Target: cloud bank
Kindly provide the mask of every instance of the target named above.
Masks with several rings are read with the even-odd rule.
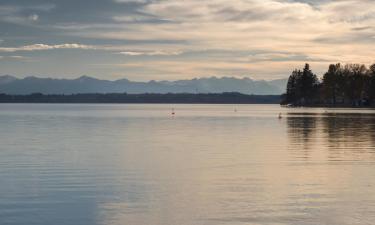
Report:
[[[78,2],[88,7],[79,10],[70,0],[63,3],[54,0],[52,4],[42,0],[32,6],[17,4],[17,0],[11,5],[0,5],[0,22],[7,24],[21,24],[26,28],[12,32],[8,36],[0,36],[4,42],[0,44],[0,52],[30,52],[44,50],[75,49],[83,52],[76,56],[82,63],[93,66],[84,68],[87,72],[98,71],[111,76],[130,75],[134,79],[174,79],[216,75],[252,76],[261,79],[269,79],[287,76],[294,67],[300,66],[305,62],[310,62],[318,73],[325,70],[330,62],[353,62],[369,64],[374,63],[375,25],[375,11],[374,2],[370,0],[355,1],[351,0],[332,1],[328,0],[313,1],[281,0],[191,0],[187,1],[173,0],[111,0],[95,1],[98,6],[88,6],[89,1],[83,0]],[[81,56],[85,50],[95,50],[96,56],[90,55],[85,62]],[[22,45],[8,40],[16,35]],[[22,30],[31,29],[32,35],[24,35]],[[36,44],[31,41],[44,39],[44,44]]]

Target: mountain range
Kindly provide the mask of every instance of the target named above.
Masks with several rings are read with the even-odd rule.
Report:
[[[64,79],[40,78],[32,76],[21,79],[8,75],[0,76],[0,93],[11,94],[30,94],[34,93],[53,94],[66,94],[89,93],[127,93],[131,94],[148,93],[211,93],[234,92],[239,92],[244,94],[265,95],[278,95],[283,93],[286,85],[287,79],[281,79],[268,81],[262,80],[255,80],[248,78],[221,77],[197,78],[189,80],[165,81],[155,81],[141,82],[131,81],[127,79],[122,79],[113,81],[96,79],[88,76],[82,76],[76,79]]]

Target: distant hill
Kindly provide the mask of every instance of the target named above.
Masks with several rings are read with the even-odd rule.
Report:
[[[29,77],[21,79],[7,75],[5,76],[0,76],[0,93],[13,94],[29,94],[33,93],[54,94],[100,93],[127,93],[131,94],[150,93],[210,93],[237,92],[245,94],[264,95],[278,95],[284,92],[287,80],[283,79],[269,81],[259,80],[255,80],[248,78],[241,79],[230,77],[225,77],[219,78],[215,77],[194,79],[190,80],[164,81],[137,82],[124,79],[113,81],[101,80],[86,76],[83,76],[76,79],[60,79]]]
[[[61,95],[46,95],[38,93],[27,95],[14,95],[0,94],[0,103],[117,103],[135,104],[139,103],[164,104],[220,104],[280,104],[280,95],[247,95],[234,92],[229,93],[194,94],[184,93],[152,94],[129,94],[123,93],[101,94],[83,94]]]

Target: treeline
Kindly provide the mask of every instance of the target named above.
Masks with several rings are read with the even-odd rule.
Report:
[[[46,95],[39,93],[28,95],[14,95],[0,94],[0,103],[156,103],[173,103],[180,104],[178,103],[195,104],[278,104],[280,101],[280,96],[276,95],[247,95],[235,92],[227,92],[229,93],[207,94],[175,94],[171,93],[167,94],[129,94],[125,93],[101,94],[83,94],[61,95]]]
[[[289,104],[295,106],[313,106],[317,105],[326,106],[341,106],[356,107],[375,106],[375,64],[368,68],[364,65],[356,64],[349,64],[345,65],[337,64],[331,64],[321,80],[310,70],[309,64],[306,64],[303,70],[294,70],[290,76],[286,88],[286,92],[282,97],[282,104]]]

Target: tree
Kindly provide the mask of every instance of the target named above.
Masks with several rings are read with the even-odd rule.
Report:
[[[367,91],[369,98],[369,100],[371,103],[374,102],[375,98],[375,64],[371,65],[368,71],[368,75],[369,83]]]
[[[297,105],[311,104],[318,95],[318,86],[319,82],[315,74],[314,75],[310,69],[309,64],[306,64],[303,71],[299,70],[294,70],[290,76],[288,80],[285,100],[287,103],[291,103]]]
[[[298,95],[297,91],[297,87],[298,71],[296,70],[294,70],[290,76],[287,83],[286,98],[286,102],[288,103],[292,103],[296,102]]]
[[[349,64],[345,66],[344,71],[345,86],[345,90],[344,90],[346,95],[349,99],[353,107],[354,106],[360,106],[362,101],[366,96],[365,95],[365,85],[368,80],[366,75],[367,71],[366,67],[364,65],[356,64]]]
[[[339,64],[331,64],[329,67],[328,72],[325,73],[323,77],[323,92],[324,97],[330,99],[332,104],[336,106],[337,99],[340,95],[341,90],[340,90],[342,85],[339,85],[342,83],[341,70],[341,65]]]
[[[301,97],[302,102],[311,103],[317,96],[318,85],[319,83],[317,76],[313,74],[310,68],[309,64],[305,64],[299,83],[300,83],[300,87]]]
[[[371,65],[369,69],[364,65],[358,64],[348,64],[344,66],[340,64],[331,64],[324,75],[321,84],[317,77],[310,69],[309,64],[306,64],[303,70],[295,70],[289,78],[287,86],[286,101],[288,103],[292,103],[296,105],[330,104],[335,105],[339,102],[343,106],[366,106],[372,103],[375,104],[375,64]]]

